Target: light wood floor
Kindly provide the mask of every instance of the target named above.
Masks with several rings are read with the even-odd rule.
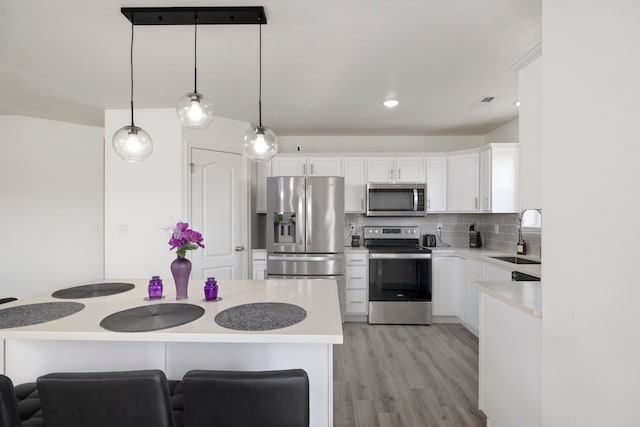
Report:
[[[344,345],[334,345],[334,427],[354,426],[361,427],[411,426],[422,427],[430,426],[447,427],[486,426],[486,417],[477,409],[478,395],[478,339],[460,325],[450,324],[436,324],[428,326],[384,325],[371,325],[359,323],[344,323]]]

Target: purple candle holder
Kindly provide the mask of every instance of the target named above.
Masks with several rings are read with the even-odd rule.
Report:
[[[214,277],[209,277],[206,282],[204,287],[204,291],[205,299],[208,301],[217,299],[218,291],[218,286],[216,281]]]
[[[162,281],[159,276],[153,276],[149,283],[148,290],[149,299],[157,299],[162,298],[163,288]]]

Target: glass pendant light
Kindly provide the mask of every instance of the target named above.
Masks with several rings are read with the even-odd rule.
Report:
[[[261,31],[262,23],[260,20],[259,29],[259,118],[259,125],[251,128],[245,134],[244,138],[243,151],[248,158],[257,162],[265,162],[271,160],[278,151],[279,146],[277,137],[272,130],[262,125],[261,102],[262,59],[262,52]]]
[[[207,127],[211,122],[215,116],[212,103],[202,94],[197,92],[197,18],[196,16],[194,27],[194,91],[185,95],[180,99],[176,109],[177,116],[184,127],[202,129]]]
[[[133,89],[133,51],[134,29],[133,19],[132,17],[131,36],[130,61],[131,94],[130,97],[131,121],[131,125],[125,126],[119,129],[113,136],[112,141],[112,145],[115,151],[123,160],[131,162],[137,162],[142,161],[149,157],[153,149],[153,143],[151,138],[147,132],[134,124]]]

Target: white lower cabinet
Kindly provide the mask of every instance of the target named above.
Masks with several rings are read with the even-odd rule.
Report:
[[[460,298],[459,282],[463,281],[464,267],[465,259],[455,256],[442,256],[436,255],[433,259],[433,276],[432,299],[432,312],[434,316],[457,316],[459,312],[458,307],[458,301]]]
[[[367,315],[368,311],[368,279],[367,275],[368,271],[368,252],[364,251],[360,251],[346,254],[346,300],[345,315]]]
[[[465,258],[451,254],[443,255],[434,254],[433,264],[432,308],[434,316],[457,316],[467,329],[477,336],[479,332],[479,290],[472,284],[481,281],[504,282],[511,281],[511,270],[498,267],[493,264],[470,258]]]
[[[479,329],[479,292],[477,288],[473,286],[474,282],[485,280],[484,271],[485,263],[467,258],[465,272],[465,309],[463,321],[466,327],[477,336]]]
[[[252,252],[252,280],[266,280],[266,250],[254,249]]]

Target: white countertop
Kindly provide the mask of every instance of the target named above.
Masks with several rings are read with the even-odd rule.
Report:
[[[122,282],[135,284],[135,288],[127,292],[103,297],[76,299],[55,299],[48,293],[1,305],[0,309],[35,303],[71,301],[85,304],[85,308],[79,312],[64,318],[35,325],[0,330],[0,338],[11,339],[93,340],[104,341],[212,342],[225,343],[294,343],[317,344],[343,344],[343,335],[336,281],[332,280],[218,280],[220,301],[208,302],[203,299],[204,280],[191,280],[189,284],[189,299],[175,300],[175,287],[172,278],[163,278],[165,299],[146,301],[148,280],[108,279],[101,282]],[[192,322],[176,327],[150,332],[122,333],[109,331],[100,327],[100,321],[110,314],[139,306],[177,302],[193,304],[205,308],[204,315]],[[285,328],[267,331],[240,331],[223,328],[215,323],[214,318],[220,311],[237,305],[258,302],[283,302],[297,305],[307,310],[307,316],[303,321]]]
[[[541,277],[541,264],[516,264],[491,258],[493,256],[514,256],[539,261],[541,260],[535,257],[524,255],[518,255],[513,252],[508,252],[496,249],[484,248],[456,247],[431,247],[432,254],[437,255],[458,255],[467,258],[473,258],[484,262],[488,262],[500,267],[532,275],[539,278]]]
[[[538,318],[542,318],[541,286],[541,282],[475,282],[473,285],[481,291],[486,293],[510,305],[519,310]]]

